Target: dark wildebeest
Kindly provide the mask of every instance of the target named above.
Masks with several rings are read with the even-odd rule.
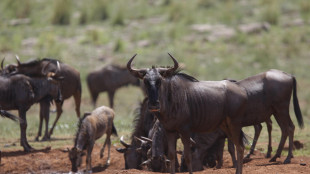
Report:
[[[79,121],[78,130],[74,142],[74,146],[70,151],[68,148],[69,154],[69,158],[71,162],[72,166],[72,171],[76,173],[81,163],[81,158],[83,150],[87,150],[86,167],[86,172],[92,172],[91,159],[91,155],[95,141],[101,137],[106,133],[106,139],[102,148],[100,152],[100,158],[103,158],[103,155],[106,144],[108,144],[108,156],[106,164],[108,166],[110,163],[110,150],[111,142],[110,138],[111,134],[115,134],[117,137],[117,132],[114,126],[113,121],[115,115],[114,110],[110,108],[105,106],[100,106],[102,107],[97,108],[91,113],[86,113],[83,118]]]
[[[261,124],[258,124],[254,125],[254,131],[255,129],[254,137],[249,153],[247,154],[245,158],[250,158],[251,155],[254,154],[255,147],[261,131],[262,130],[262,126]],[[266,158],[270,158],[271,157],[272,147],[272,139],[271,135],[272,127],[272,122],[270,118],[266,118],[268,119],[265,121],[267,128],[269,141],[268,142],[268,148],[266,156]],[[237,82],[236,80],[230,79],[226,79],[224,80],[228,80],[232,82]]]
[[[125,169],[141,169],[141,165],[143,161],[147,160],[147,152],[150,147],[150,145],[144,141],[140,141],[137,137],[147,137],[149,133],[153,126],[155,118],[154,114],[150,113],[147,108],[147,103],[148,99],[146,97],[141,104],[139,108],[136,109],[136,114],[134,122],[134,130],[131,136],[131,143],[129,144],[128,145],[125,141],[124,143],[123,136],[120,141],[124,148],[118,148],[117,151],[124,154],[125,165]]]
[[[245,136],[241,129],[240,121],[244,116],[244,109],[246,105],[247,97],[246,92],[235,83],[227,81],[200,81],[186,74],[177,72],[178,66],[178,62],[169,54],[174,62],[174,67],[170,68],[157,68],[153,67],[149,69],[139,69],[141,70],[132,69],[131,64],[136,55],[129,60],[127,67],[131,74],[138,78],[142,79],[145,85],[147,95],[149,99],[148,105],[148,109],[155,114],[166,130],[169,149],[169,158],[171,162],[171,173],[175,173],[175,132],[179,133],[184,146],[184,153],[185,159],[189,172],[192,173],[191,155],[190,148],[190,136],[192,132],[210,132],[215,130],[220,127],[233,142],[237,148],[237,166],[236,173],[242,173],[242,167],[244,148],[243,140],[245,140]]]
[[[142,137],[140,138],[150,144],[151,144],[150,148],[147,153],[148,159],[141,164],[143,165],[147,165],[148,169],[154,172],[160,172],[164,173],[170,171],[170,162],[167,158],[168,154],[168,142],[165,129],[164,128],[157,118],[154,124],[152,129],[150,130],[148,138]],[[175,158],[176,161],[175,166],[176,170],[178,171],[179,165],[178,160],[179,159]],[[175,134],[175,141],[179,138],[178,134]]]
[[[243,88],[246,91],[248,100],[247,102],[247,106],[245,110],[245,116],[240,120],[241,126],[248,126],[266,121],[271,123],[270,118],[273,114],[275,118],[281,129],[282,134],[280,142],[276,153],[270,161],[271,162],[276,161],[276,158],[280,157],[283,148],[286,140],[287,136],[289,136],[289,148],[288,155],[283,164],[290,163],[292,157],[293,141],[294,131],[295,127],[290,117],[289,111],[290,99],[293,92],[293,102],[295,114],[299,125],[302,129],[303,125],[303,120],[298,101],[297,94],[296,80],[294,76],[278,70],[270,70],[234,83]],[[271,137],[269,134],[269,138]]]
[[[216,168],[221,168],[223,164],[223,152],[225,144],[226,135],[221,129],[217,129],[216,131],[208,133],[196,133],[192,135],[193,140],[197,143],[192,147],[192,170],[195,171],[199,171],[203,170],[203,166],[212,167],[216,166]],[[232,159],[233,164],[234,168],[237,165],[235,155],[234,147],[233,143],[229,140],[228,141],[228,149]],[[187,171],[187,167],[184,160],[184,158],[182,155],[181,166],[181,172],[185,172]]]
[[[67,99],[73,96],[75,101],[75,110],[78,118],[80,118],[80,114],[81,92],[81,88],[80,73],[72,67],[64,63],[59,62],[60,69],[57,74],[65,79],[60,84],[63,100]],[[17,61],[17,66],[15,66],[15,71],[10,73],[20,74],[24,74],[30,76],[37,76],[43,67],[49,64],[46,69],[50,71],[55,71],[57,64],[58,60],[46,58],[39,60],[31,60],[25,63],[21,63],[17,55],[16,57]],[[41,135],[43,118],[45,121],[45,134],[42,140],[48,140],[52,134],[58,120],[63,112],[62,108],[63,102],[55,103],[56,107],[57,115],[52,127],[48,133],[49,114],[50,104],[51,101],[47,100],[42,100],[40,103],[40,123],[38,133],[36,139],[37,141]]]
[[[56,101],[60,101],[62,97],[60,92],[59,83],[56,77],[59,77],[53,73],[50,72],[48,73],[42,70],[47,77],[42,77],[34,78],[36,77],[31,78],[22,74],[11,75],[9,74],[0,76],[0,103],[1,109],[8,110],[12,110],[17,109],[19,113],[19,116],[22,121],[20,123],[20,127],[21,135],[20,142],[24,149],[24,151],[30,151],[33,149],[28,143],[26,135],[27,124],[26,115],[27,110],[34,104],[46,98],[52,98],[56,100]]]
[[[123,67],[116,65],[109,65],[105,67],[103,67],[103,68],[89,73],[87,77],[87,83],[90,94],[92,99],[92,103],[94,107],[96,106],[96,102],[99,94],[101,92],[105,92],[105,90],[108,94],[109,102],[110,107],[113,108],[114,106],[114,96],[115,92],[118,88],[132,84],[132,85],[139,86],[139,79],[136,78],[131,75],[130,74],[126,68],[127,67]]]

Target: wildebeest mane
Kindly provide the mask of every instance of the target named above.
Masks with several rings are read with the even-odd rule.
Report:
[[[78,129],[75,136],[74,143],[74,147],[76,147],[78,139],[79,134],[81,130],[83,120],[88,116],[92,114],[90,113],[84,113],[84,116],[79,120],[78,125]]]
[[[29,61],[22,63],[22,65],[27,66],[33,66],[43,61],[48,61],[54,64],[57,64],[57,60],[59,62],[61,61],[54,59],[50,58],[46,58],[40,59],[41,58],[37,58],[35,59],[30,59]]]

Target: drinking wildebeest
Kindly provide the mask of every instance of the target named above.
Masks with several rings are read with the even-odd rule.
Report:
[[[141,104],[139,108],[136,109],[136,114],[134,122],[134,130],[131,136],[131,142],[132,143],[128,144],[123,140],[123,136],[120,141],[124,148],[118,148],[117,151],[124,154],[125,165],[125,169],[141,169],[141,165],[143,161],[147,160],[147,154],[146,156],[147,151],[150,147],[151,146],[147,143],[143,142],[136,138],[134,137],[140,137],[142,136],[147,137],[149,133],[153,126],[155,117],[154,114],[150,113],[147,108],[147,103],[148,99],[146,97]]]
[[[223,161],[223,152],[225,144],[225,140],[227,136],[225,134],[221,129],[217,129],[216,131],[208,133],[194,133],[192,136],[193,140],[197,143],[192,147],[192,170],[195,171],[199,171],[203,170],[203,166],[212,167],[216,166],[218,169],[222,167]],[[235,156],[234,146],[232,142],[228,139],[228,150],[231,156],[234,168],[235,166],[236,168],[237,162]],[[187,171],[187,167],[184,160],[184,158],[182,155],[181,162],[181,172],[185,172]]]
[[[80,73],[72,67],[64,63],[59,63],[60,68],[57,74],[65,79],[60,84],[63,100],[67,99],[73,96],[75,101],[75,110],[78,118],[80,118],[80,114],[81,92],[81,88]],[[31,60],[27,62],[21,63],[17,55],[16,57],[17,63],[15,66],[15,70],[10,73],[19,74],[24,74],[30,76],[38,76],[38,75],[42,68],[49,64],[46,69],[50,71],[55,71],[57,64],[58,60],[47,58],[41,59]],[[44,120],[45,118],[46,128],[45,134],[42,140],[46,140],[49,139],[53,132],[55,126],[63,111],[62,109],[63,101],[59,103],[55,103],[56,107],[57,115],[52,127],[48,133],[49,114],[50,104],[51,101],[45,100],[40,101],[40,123],[38,133],[36,139],[37,141],[41,135],[43,118]]]
[[[100,152],[100,158],[103,158],[103,155],[106,144],[108,144],[108,156],[107,160],[106,165],[110,165],[110,150],[111,142],[110,137],[112,133],[117,136],[117,132],[114,126],[113,120],[115,115],[114,110],[106,106],[102,106],[97,108],[91,113],[86,113],[83,118],[79,120],[78,130],[75,137],[74,143],[74,147],[70,150],[68,148],[69,154],[69,158],[71,162],[72,166],[72,171],[76,173],[81,163],[81,157],[83,150],[87,150],[86,165],[86,172],[92,172],[91,159],[91,155],[95,141],[101,137],[106,133],[106,139],[102,148]]]
[[[0,101],[1,109],[8,110],[12,110],[17,109],[19,113],[19,116],[22,121],[20,125],[21,136],[20,141],[25,151],[30,151],[33,149],[28,143],[26,135],[27,124],[26,115],[27,110],[35,103],[39,102],[45,98],[52,98],[57,100],[55,101],[60,101],[62,97],[60,92],[59,83],[56,77],[55,73],[46,73],[43,67],[43,74],[46,74],[47,78],[45,77],[35,78],[31,78],[22,74],[10,75],[5,75],[0,76]]]
[[[156,122],[154,124],[152,129],[150,130],[148,138],[142,137],[141,136],[142,141],[146,141],[146,142],[151,144],[150,148],[147,153],[148,159],[141,164],[143,165],[147,165],[148,169],[154,172],[160,172],[164,173],[170,171],[170,162],[167,158],[168,154],[168,142],[165,129],[163,127],[161,123],[156,118]],[[178,160],[179,159],[175,158],[176,162],[175,167],[178,172],[179,165]],[[179,138],[178,134],[175,134],[175,141]]]
[[[136,54],[131,58],[127,64],[128,70],[136,77],[142,79],[145,85],[147,95],[149,99],[148,105],[148,109],[155,114],[164,127],[167,133],[168,144],[169,148],[169,158],[171,162],[171,173],[175,173],[175,132],[179,132],[184,148],[184,153],[185,159],[189,172],[192,173],[192,169],[190,147],[190,136],[192,132],[210,132],[215,130],[220,127],[233,142],[237,148],[237,159],[238,163],[236,173],[242,173],[242,167],[244,148],[243,140],[246,139],[241,129],[240,121],[244,116],[244,110],[247,100],[246,91],[241,88],[233,82],[225,81],[200,81],[186,74],[177,72],[178,66],[178,62],[169,54],[174,63],[174,67],[170,68],[155,68],[135,70],[130,66]]]
[[[130,74],[126,68],[127,67],[123,67],[116,65],[109,65],[101,69],[90,72],[87,76],[87,83],[90,94],[92,99],[92,103],[94,107],[96,107],[96,103],[98,96],[100,92],[105,92],[105,90],[108,94],[109,102],[110,107],[113,108],[114,106],[114,95],[116,90],[121,87],[126,86],[131,84],[132,85],[139,86],[139,79],[136,78],[131,75]]]
[[[242,126],[248,126],[266,121],[271,122],[270,118],[273,114],[275,118],[281,129],[282,134],[281,138],[276,154],[271,158],[270,162],[276,161],[276,158],[280,157],[283,148],[286,140],[287,136],[289,136],[289,146],[288,155],[283,164],[290,163],[293,156],[292,152],[293,148],[293,141],[294,131],[295,127],[290,117],[289,113],[290,99],[293,92],[293,100],[294,110],[298,123],[301,128],[303,127],[303,120],[298,101],[297,94],[296,80],[294,76],[278,70],[270,70],[234,83],[246,90],[247,94],[247,106],[245,110],[245,116],[240,122]]]

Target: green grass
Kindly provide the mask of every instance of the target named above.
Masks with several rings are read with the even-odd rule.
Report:
[[[15,54],[19,55],[22,61],[37,57],[48,57],[57,58],[74,67],[80,71],[83,88],[81,112],[92,110],[85,80],[87,73],[110,63],[126,64],[129,58],[138,52],[134,67],[151,67],[151,65],[172,65],[167,52],[172,53],[178,60],[186,65],[185,72],[201,80],[220,80],[224,78],[241,79],[271,69],[279,69],[295,75],[298,83],[298,96],[305,123],[305,129],[301,130],[296,126],[294,138],[305,142],[306,149],[294,151],[295,155],[310,155],[309,133],[310,105],[310,75],[308,70],[310,66],[309,56],[310,30],[309,25],[285,28],[281,25],[298,17],[309,21],[309,2],[305,0],[298,0],[295,4],[288,0],[276,0],[271,3],[267,0],[251,1],[241,1],[223,0],[219,1],[203,0],[194,0],[190,2],[174,0],[163,0],[152,3],[142,0],[131,0],[127,1],[117,0],[112,1],[98,0],[87,2],[81,0],[69,1],[43,1],[29,0],[17,3],[10,0],[1,0],[0,5],[0,49],[1,57],[6,57],[6,63],[15,63]],[[133,87],[123,88],[116,93],[115,104],[116,117],[115,124],[120,134],[128,138],[132,129],[133,111],[138,102],[143,99],[141,91]],[[206,39],[210,32],[198,32],[191,29],[191,24],[221,24],[233,29],[239,25],[255,22],[269,22],[271,26],[269,31],[258,34],[250,34],[238,33],[230,39],[219,39],[211,42]],[[72,139],[75,133],[77,119],[75,115],[73,99],[65,102],[64,111],[53,136],[62,140],[41,143],[29,142],[35,147],[39,148],[49,146],[54,148],[72,144]],[[22,149],[19,145],[19,125],[1,117],[0,122],[0,149]],[[28,139],[33,140],[37,132],[38,122],[38,106],[34,105],[28,113]],[[32,22],[27,25],[10,26],[10,20],[17,18],[29,18]],[[266,150],[267,132],[264,127],[257,147]],[[274,120],[273,142],[275,151],[279,140],[280,130]],[[102,94],[97,105],[108,105],[106,94]],[[3,146],[17,141],[17,146],[7,148]],[[138,43],[145,40],[150,43],[142,48]],[[250,127],[245,129],[252,137],[254,129]],[[56,115],[51,114],[51,125]],[[113,142],[117,144],[118,138],[113,138]],[[292,112],[292,120],[296,120]]]

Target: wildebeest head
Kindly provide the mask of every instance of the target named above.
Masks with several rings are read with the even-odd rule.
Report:
[[[82,160],[82,150],[75,147],[74,147],[70,150],[69,148],[68,150],[69,154],[69,158],[71,162],[72,166],[71,168],[72,172],[76,172],[78,171],[78,167],[80,167]]]
[[[156,112],[160,110],[159,94],[159,90],[161,86],[161,84],[165,77],[171,76],[178,68],[178,63],[173,56],[168,53],[174,63],[174,66],[170,68],[157,68],[153,67],[150,69],[132,69],[131,64],[136,55],[136,54],[131,58],[127,64],[127,68],[133,76],[138,77],[136,78],[142,79],[145,86],[146,92],[149,99],[148,105],[148,109],[152,112]]]
[[[150,144],[148,143],[141,143],[141,145],[139,146],[134,144],[130,145],[123,141],[123,135],[120,140],[121,144],[125,147],[123,148],[117,148],[116,150],[121,153],[124,153],[125,165],[125,169],[141,169],[141,165],[142,161],[143,152],[147,152],[150,147]],[[136,144],[138,144],[137,142]],[[138,139],[137,140],[138,142]]]

